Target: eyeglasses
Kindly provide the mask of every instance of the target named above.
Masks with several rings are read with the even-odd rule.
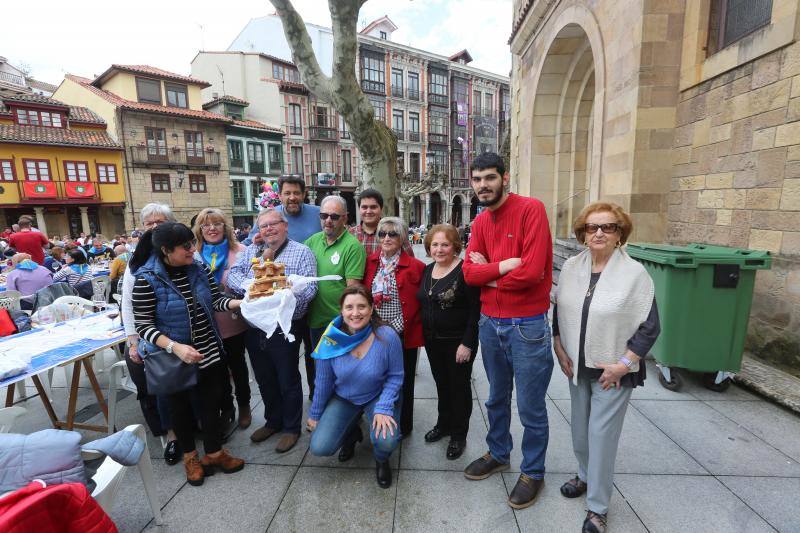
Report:
[[[157,227],[157,226],[166,222],[166,220],[162,219],[158,219],[156,220],[150,221],[145,223],[144,226],[147,229],[151,229]]]
[[[339,220],[343,216],[339,214],[327,213],[320,212],[319,216],[320,220],[324,221],[325,220],[329,218],[334,222]]]
[[[189,251],[196,247],[197,241],[196,239],[192,239],[192,240],[187,242],[180,245],[184,250]]]
[[[386,237],[395,238],[400,236],[400,233],[399,233],[395,231],[379,231],[377,235],[380,239],[384,239]]]
[[[258,228],[262,230],[264,230],[268,229],[272,227],[275,227],[282,223],[284,223],[284,221],[280,220],[281,221],[273,222],[267,222],[259,225]]]
[[[615,223],[607,223],[605,224],[585,224],[584,229],[587,234],[595,234],[599,228],[603,233],[608,234],[614,233],[619,230],[620,226]]]
[[[220,229],[224,227],[226,223],[222,222],[215,222],[213,223],[205,223],[201,225],[200,224],[200,228],[204,230],[215,229]]]

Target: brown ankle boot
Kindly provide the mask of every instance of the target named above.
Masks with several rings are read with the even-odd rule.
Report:
[[[231,456],[226,449],[222,449],[220,454],[216,457],[212,457],[207,454],[202,458],[201,462],[203,470],[206,472],[206,475],[212,475],[215,469],[218,468],[227,474],[237,472],[243,469],[244,465],[244,460]]]
[[[193,486],[198,486],[203,485],[205,474],[196,450],[195,450],[190,453],[183,454],[183,459],[188,483]]]
[[[240,406],[239,412],[238,423],[239,428],[244,429],[248,428],[252,422],[252,417],[251,410],[249,404],[246,405]]]

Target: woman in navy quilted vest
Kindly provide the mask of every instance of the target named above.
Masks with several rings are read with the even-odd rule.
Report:
[[[197,386],[168,395],[169,404],[175,433],[181,448],[188,482],[192,485],[202,485],[205,475],[211,475],[216,468],[228,474],[243,469],[244,461],[230,455],[222,446],[222,426],[220,413],[228,377],[227,368],[221,358],[223,351],[222,340],[213,318],[215,312],[237,309],[242,301],[223,296],[213,276],[205,266],[195,260],[196,242],[195,236],[187,226],[176,222],[164,222],[143,235],[130,261],[130,268],[135,278],[132,300],[136,330],[141,339],[140,351],[143,355],[162,349],[189,364],[197,364]],[[205,455],[200,459],[195,448],[192,400],[199,403]]]

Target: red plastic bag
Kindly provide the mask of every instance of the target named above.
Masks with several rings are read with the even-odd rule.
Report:
[[[18,329],[15,323],[7,309],[0,309],[0,337],[3,337],[17,333]]]

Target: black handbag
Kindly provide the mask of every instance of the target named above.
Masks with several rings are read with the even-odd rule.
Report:
[[[186,363],[173,353],[169,353],[163,348],[148,354],[143,353],[142,356],[145,367],[145,371],[148,394],[157,395],[167,395],[183,391],[196,386],[198,381],[197,370],[197,365]],[[196,317],[196,295],[193,290],[192,314]],[[192,343],[194,343],[194,332],[192,328]],[[190,313],[190,329],[192,315]]]

